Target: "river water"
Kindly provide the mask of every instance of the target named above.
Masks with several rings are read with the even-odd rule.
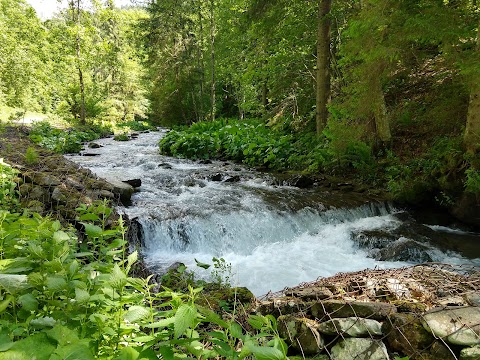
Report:
[[[223,276],[228,276],[232,285],[248,287],[256,296],[340,272],[353,271],[369,268],[382,268],[399,267],[425,261],[434,261],[458,264],[480,264],[480,235],[445,224],[423,224],[401,209],[369,199],[361,194],[322,189],[300,189],[284,184],[273,176],[252,171],[235,164],[220,162],[208,164],[163,156],[158,153],[158,142],[164,131],[141,134],[137,139],[127,142],[117,142],[110,138],[95,141],[103,148],[85,150],[82,154],[67,157],[108,180],[141,179],[142,185],[132,197],[132,206],[118,208],[141,225],[143,241],[142,251],[147,265],[154,271],[162,272],[175,262],[182,262],[199,277],[208,278],[211,271],[196,266],[195,261],[211,264],[214,257],[224,259],[229,266],[219,271]]]

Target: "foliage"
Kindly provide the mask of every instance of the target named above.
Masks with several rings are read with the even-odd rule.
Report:
[[[115,141],[129,141],[130,139],[128,135],[128,133],[122,133],[115,135],[114,138]]]
[[[39,155],[35,148],[31,146],[27,148],[25,155],[25,160],[28,165],[33,165],[37,164],[39,159]]]
[[[112,132],[109,128],[98,126],[92,126],[89,130],[74,129],[66,130],[52,127],[48,121],[44,121],[33,124],[29,136],[32,141],[41,146],[59,153],[77,153],[81,151],[83,147],[83,143],[89,141],[97,139],[101,136]]]
[[[470,168],[465,171],[466,176],[465,185],[465,190],[468,192],[475,194],[480,194],[480,170],[474,169],[475,168]]]
[[[448,138],[442,137],[437,139],[432,147],[424,156],[409,160],[408,163],[403,163],[397,158],[390,156],[390,164],[386,166],[387,187],[396,199],[414,202],[425,200],[436,192],[443,193],[442,198],[437,198],[437,202],[444,206],[444,199],[449,198],[448,194],[457,194],[461,189],[462,179],[455,178],[464,161],[461,146],[461,142],[459,138]]]
[[[36,214],[11,212],[15,173],[7,164],[1,162],[0,213],[0,336],[2,344],[0,352],[2,358],[30,359],[34,357],[40,359],[72,358],[79,359],[155,359],[159,357],[177,359],[186,357],[243,359],[252,355],[259,359],[286,359],[287,348],[276,329],[276,320],[271,316],[251,315],[248,321],[254,331],[247,332],[233,319],[227,321],[213,311],[196,304],[196,299],[201,295],[202,289],[189,286],[185,294],[166,289],[157,293],[153,291],[154,284],[150,284],[151,276],[145,279],[128,276],[139,255],[135,252],[127,255],[126,229],[122,217],[110,228],[112,210],[106,202],[79,207],[77,220],[83,227],[84,236],[78,238],[73,227],[62,227],[59,221]]]
[[[19,204],[17,199],[16,188],[16,184],[14,180],[17,173],[18,172],[0,158],[0,210],[5,209],[15,209]]]
[[[116,127],[121,128],[125,128],[134,131],[141,131],[156,130],[156,127],[152,125],[145,121],[129,121],[127,122],[121,122],[117,124],[116,123]]]
[[[191,127],[170,131],[160,142],[160,151],[165,154],[175,156],[182,156],[190,158],[226,158],[245,163],[250,166],[259,166],[277,170],[289,169],[316,172],[324,168],[351,167],[359,169],[372,162],[370,147],[359,139],[353,141],[343,135],[348,127],[342,129],[337,125],[331,125],[325,132],[323,138],[319,138],[310,133],[295,134],[269,128],[262,121],[254,119],[242,121],[230,119],[221,119],[216,121],[195,123]]]

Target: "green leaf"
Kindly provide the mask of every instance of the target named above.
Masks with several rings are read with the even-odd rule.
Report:
[[[77,331],[72,330],[65,326],[58,324],[51,329],[45,332],[49,338],[57,342],[60,346],[67,345],[77,343],[79,340]]]
[[[175,323],[175,318],[173,317],[169,318],[163,319],[162,320],[149,324],[148,324],[143,327],[155,329],[168,327],[170,325]]]
[[[55,349],[55,347],[47,338],[46,334],[41,333],[31,335],[24,339],[18,341],[14,343],[12,347],[7,351],[2,353],[1,359],[30,360],[34,359],[39,360],[49,360],[51,355]]]
[[[234,322],[233,322],[230,327],[230,332],[233,337],[238,339],[242,339],[244,336],[242,328],[238,323]]]
[[[63,277],[55,276],[48,276],[46,280],[46,285],[48,289],[55,292],[55,291],[59,291],[63,290],[67,287],[67,283],[65,279]]]
[[[265,323],[265,320],[263,316],[259,315],[250,315],[248,319],[247,320],[250,325],[255,329],[260,331]]]
[[[37,310],[38,306],[38,302],[34,296],[30,293],[22,295],[18,298],[17,302],[21,305],[24,310],[29,311],[33,311]]]
[[[14,299],[15,298],[11,295],[8,295],[5,300],[1,301],[0,304],[0,314],[4,312],[8,307],[10,304]]]
[[[110,277],[110,285],[116,289],[120,289],[124,287],[126,285],[127,281],[127,275],[122,271],[118,265],[119,264],[115,264]]]
[[[92,213],[89,213],[81,215],[79,219],[82,221],[99,221],[100,219],[98,215]]]
[[[135,251],[129,255],[127,259],[127,267],[130,268],[138,259],[138,253],[139,252]]]
[[[27,282],[28,278],[27,275],[4,274],[0,274],[0,288],[4,289],[11,294],[15,294],[30,287]]]
[[[71,238],[68,234],[63,231],[56,231],[53,235],[53,240],[57,243],[66,242],[64,241],[69,241]]]
[[[102,228],[98,226],[91,224],[82,222],[82,223],[84,226],[86,235],[90,238],[97,238],[101,236],[103,232]]]
[[[75,288],[75,298],[78,303],[81,304],[87,303],[90,299],[90,293],[87,291],[83,289],[77,288]]]
[[[269,347],[264,347],[253,345],[247,344],[249,345],[246,345],[249,351],[255,356],[256,360],[285,360],[286,356],[279,350],[275,348]]]
[[[57,220],[52,223],[52,230],[55,232],[60,230],[61,229],[61,225],[60,221]]]
[[[211,265],[209,264],[204,263],[200,262],[196,259],[194,259],[196,263],[196,266],[201,267],[199,268],[207,269],[211,267]]]
[[[131,347],[126,347],[122,349],[121,349],[120,353],[116,358],[115,356],[114,360],[136,360],[138,359],[140,355],[138,351],[137,351]]]
[[[16,274],[29,271],[33,269],[32,263],[33,262],[26,258],[16,258],[14,259],[6,259],[0,260],[0,273],[7,274]]]
[[[182,304],[178,309],[175,315],[174,330],[174,335],[177,340],[188,328],[193,328],[195,324],[195,321],[197,317],[197,311],[195,307],[187,304]]]
[[[150,318],[151,314],[151,310],[148,308],[140,306],[131,306],[127,312],[125,313],[124,318],[127,321],[131,323],[135,323],[141,321],[139,320],[144,320]]]
[[[42,318],[37,318],[30,321],[30,325],[37,328],[42,328],[51,327],[55,326],[56,322],[56,320],[51,317],[40,317]]]
[[[59,346],[56,350],[52,355],[49,360],[94,360],[95,358],[87,344],[88,343],[74,343],[76,344],[71,344],[63,346]]]

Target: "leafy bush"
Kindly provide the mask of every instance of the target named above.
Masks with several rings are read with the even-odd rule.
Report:
[[[122,128],[127,128],[133,131],[139,131],[156,130],[156,126],[152,125],[145,121],[126,121],[128,122],[124,122],[116,124],[117,127]]]
[[[444,193],[443,197],[448,196],[452,193],[461,191],[461,180],[455,177],[464,162],[461,142],[461,138],[448,138],[442,137],[437,139],[429,151],[421,157],[411,160],[407,163],[402,163],[399,159],[392,157],[391,162],[385,169],[388,189],[396,199],[412,202],[418,202],[424,200],[429,197],[434,193]]]
[[[81,151],[84,142],[95,140],[106,134],[111,133],[110,129],[98,125],[94,125],[89,129],[70,129],[68,130],[55,128],[51,126],[49,122],[45,121],[33,124],[30,134],[30,139],[41,146],[59,153],[77,153]]]
[[[244,121],[220,119],[214,122],[200,122],[188,127],[179,128],[168,133],[160,142],[160,151],[167,155],[197,159],[202,158],[226,158],[244,163],[250,166],[261,166],[276,170],[283,170],[288,169],[315,172],[330,167],[336,166],[363,169],[366,163],[372,163],[371,151],[369,146],[359,140],[350,143],[341,137],[326,132],[324,137],[318,137],[312,133],[297,134],[271,129],[261,121],[256,119],[244,120]],[[339,146],[341,140],[343,145]]]

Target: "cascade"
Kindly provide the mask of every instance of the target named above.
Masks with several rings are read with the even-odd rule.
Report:
[[[419,225],[409,214],[386,203],[380,203],[359,194],[351,194],[319,188],[301,189],[281,184],[273,175],[257,173],[235,164],[220,162],[204,163],[166,157],[158,153],[158,142],[164,133],[160,131],[140,135],[138,139],[127,142],[118,142],[108,139],[97,140],[103,147],[95,150],[97,156],[74,155],[68,158],[108,180],[142,179],[142,185],[132,198],[132,206],[119,208],[141,227],[142,249],[146,264],[154,271],[163,272],[174,262],[182,262],[199,277],[209,278],[210,271],[196,266],[196,261],[211,263],[213,258],[223,258],[229,266],[223,270],[233,285],[245,286],[258,295],[340,272],[353,271],[369,268],[391,268],[427,261],[480,264],[480,250],[462,252],[461,243],[469,249],[476,248],[480,235],[440,224]]]

